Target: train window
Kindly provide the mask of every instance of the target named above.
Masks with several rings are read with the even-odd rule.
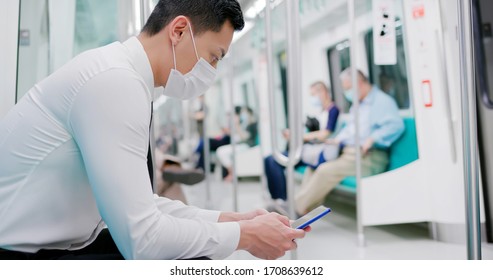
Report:
[[[369,77],[372,82],[385,92],[393,97],[396,101],[400,109],[410,109],[410,100],[406,62],[402,25],[398,19],[396,22],[396,33],[397,55],[397,64],[393,65],[374,65],[373,48],[373,32],[371,29],[365,36],[365,41],[367,52],[367,56],[369,68]]]
[[[76,3],[74,45],[74,55],[78,54],[86,50],[94,48],[111,43],[118,40],[118,22],[117,13],[107,13],[107,11],[114,10],[118,10],[118,3],[114,1],[98,1],[78,0]]]
[[[375,65],[373,55],[373,31],[371,30],[365,34],[365,43],[369,69],[369,80],[395,99],[400,109],[410,109],[410,100],[405,52],[402,27],[397,20],[396,25],[397,65]],[[327,54],[330,73],[330,79],[332,91],[332,96],[335,102],[343,112],[348,112],[350,104],[346,100],[343,95],[339,79],[339,75],[341,71],[350,66],[350,42],[347,40],[337,44],[333,47],[328,49]]]
[[[36,83],[52,73],[71,59],[76,55],[86,50],[102,46],[115,41],[124,41],[129,37],[138,33],[141,27],[140,14],[136,8],[141,4],[139,0],[110,0],[106,1],[90,0],[58,1],[55,5],[54,1],[42,0],[22,0],[20,4],[20,20],[19,24],[22,36],[18,49],[18,66],[17,101]]]
[[[288,117],[287,115],[288,109],[288,100],[287,91],[288,87],[287,74],[287,55],[286,51],[283,51],[278,54],[278,57],[281,83],[283,107],[284,112],[284,116],[287,120]]]
[[[492,1],[486,1],[482,0],[477,3],[479,11],[476,21],[477,26],[480,36],[478,39],[477,53],[478,59],[476,59],[477,63],[477,83],[482,95],[480,100],[488,107],[493,107],[493,45],[491,24],[493,21],[493,15],[489,12],[493,7]]]
[[[347,39],[346,41],[341,42],[336,45],[328,50],[327,53],[329,68],[330,77],[331,91],[332,98],[339,108],[341,108],[343,112],[348,112],[350,105],[344,97],[342,93],[343,92],[341,84],[339,78],[340,73],[345,69],[350,66],[350,43]]]

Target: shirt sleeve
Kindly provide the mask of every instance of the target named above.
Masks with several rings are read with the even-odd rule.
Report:
[[[329,110],[327,126],[326,129],[331,132],[331,133],[335,131],[338,119],[339,114],[339,110],[338,107],[334,106],[332,106],[330,110]]]
[[[175,200],[171,200],[165,197],[160,197],[154,194],[154,199],[157,206],[160,211],[175,217],[182,218],[200,220],[211,222],[218,222],[219,217],[221,213],[220,211],[206,210],[191,206],[186,206],[183,202]]]
[[[351,136],[351,134],[349,130],[349,126],[350,125],[346,124],[335,137],[335,139],[339,141],[340,143],[345,144],[345,142],[349,140],[351,137],[355,137],[353,136]]]
[[[73,104],[68,122],[71,128],[73,136],[78,145],[99,211],[122,255],[127,259],[184,259],[205,256],[212,258],[225,258],[237,248],[240,232],[239,223],[213,223],[219,217],[217,212],[203,211],[163,199],[156,199],[152,192],[147,166],[147,151],[149,142],[150,102],[145,84],[133,72],[123,69],[114,69],[98,75],[86,83],[80,90]]]

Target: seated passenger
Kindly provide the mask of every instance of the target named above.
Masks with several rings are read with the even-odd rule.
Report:
[[[320,112],[317,118],[319,122],[319,130],[308,132],[303,137],[304,142],[307,143],[316,141],[321,142],[325,141],[335,130],[339,113],[339,109],[332,101],[328,87],[323,82],[319,81],[311,85],[310,90],[312,101],[316,107],[320,108]],[[273,201],[267,208],[271,211],[275,211],[286,215],[286,209],[285,202],[287,198],[286,187],[286,180],[284,172],[284,167],[278,163],[271,155],[264,160],[265,175],[266,173],[268,188]],[[284,137],[289,140],[289,130],[284,130]],[[301,162],[297,166],[305,165],[305,163]]]
[[[213,138],[209,138],[209,150],[212,152],[216,152],[218,148],[230,144],[231,142],[229,127],[222,127],[222,135]],[[204,140],[203,136],[200,140],[195,152],[199,156],[196,164],[196,168],[199,169],[205,170],[204,146]],[[235,106],[235,118],[239,118],[241,110],[241,106]],[[227,171],[224,167],[221,172],[224,179],[227,175]],[[214,166],[211,162],[211,172],[214,172]]]
[[[156,177],[156,184],[154,189],[154,193],[162,197],[166,197],[173,200],[178,200],[187,205],[187,201],[185,195],[182,190],[181,184],[190,185],[196,184],[204,180],[205,176],[204,172],[202,170],[194,169],[187,169],[182,167],[181,160],[171,155],[162,153],[159,149],[156,149],[155,155],[156,161],[156,166],[158,166],[155,171]]]
[[[236,134],[235,144],[236,153],[247,150],[251,147],[256,146],[256,139],[258,134],[257,121],[255,117],[252,109],[248,107],[243,107],[241,110],[240,118],[235,118]],[[233,150],[232,145],[226,145],[217,149],[217,156],[222,166],[226,168],[228,172],[227,176],[223,179],[226,181],[232,181],[232,156]]]
[[[362,176],[369,176],[386,171],[388,163],[388,149],[396,139],[397,140],[404,130],[404,125],[399,113],[395,100],[370,83],[366,76],[358,70],[358,86],[359,92],[358,97],[360,101],[359,116],[360,129],[359,134],[362,155],[361,168]],[[337,159],[321,164],[314,172],[312,176],[303,183],[300,191],[296,196],[296,211],[301,215],[322,204],[327,194],[335,188],[346,176],[356,176],[356,160],[354,107],[350,107],[351,114],[346,126],[338,133],[336,137],[327,141],[342,145],[342,153]],[[346,98],[351,102],[353,97],[351,74],[350,69],[345,69],[340,76]]]

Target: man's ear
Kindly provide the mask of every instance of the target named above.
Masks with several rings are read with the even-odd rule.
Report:
[[[169,30],[169,34],[171,41],[173,45],[177,45],[183,38],[184,37],[184,33],[189,30],[188,24],[190,24],[188,19],[184,16],[178,16],[168,25],[170,26]]]

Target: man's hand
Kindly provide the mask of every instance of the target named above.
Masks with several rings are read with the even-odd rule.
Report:
[[[268,214],[270,213],[264,209],[259,209],[244,213],[240,213],[240,220],[237,221],[246,220],[250,220],[256,218],[256,217]]]
[[[284,256],[286,252],[295,249],[297,246],[294,240],[302,238],[305,236],[305,231],[291,228],[289,219],[276,213],[270,213],[268,214],[260,215],[251,220],[239,221],[241,231],[240,240],[237,250],[246,250],[256,257],[264,259],[276,259]]]
[[[338,139],[334,138],[330,138],[326,140],[325,139],[324,143],[334,145],[339,145],[340,143],[340,141]]]
[[[361,148],[362,148],[362,154],[363,156],[367,155],[368,151],[373,147],[374,141],[372,138],[368,138],[363,144]]]
[[[228,212],[222,212],[219,217],[218,222],[234,222],[253,219],[258,216],[264,215],[270,213],[263,209],[259,209],[244,213]]]

